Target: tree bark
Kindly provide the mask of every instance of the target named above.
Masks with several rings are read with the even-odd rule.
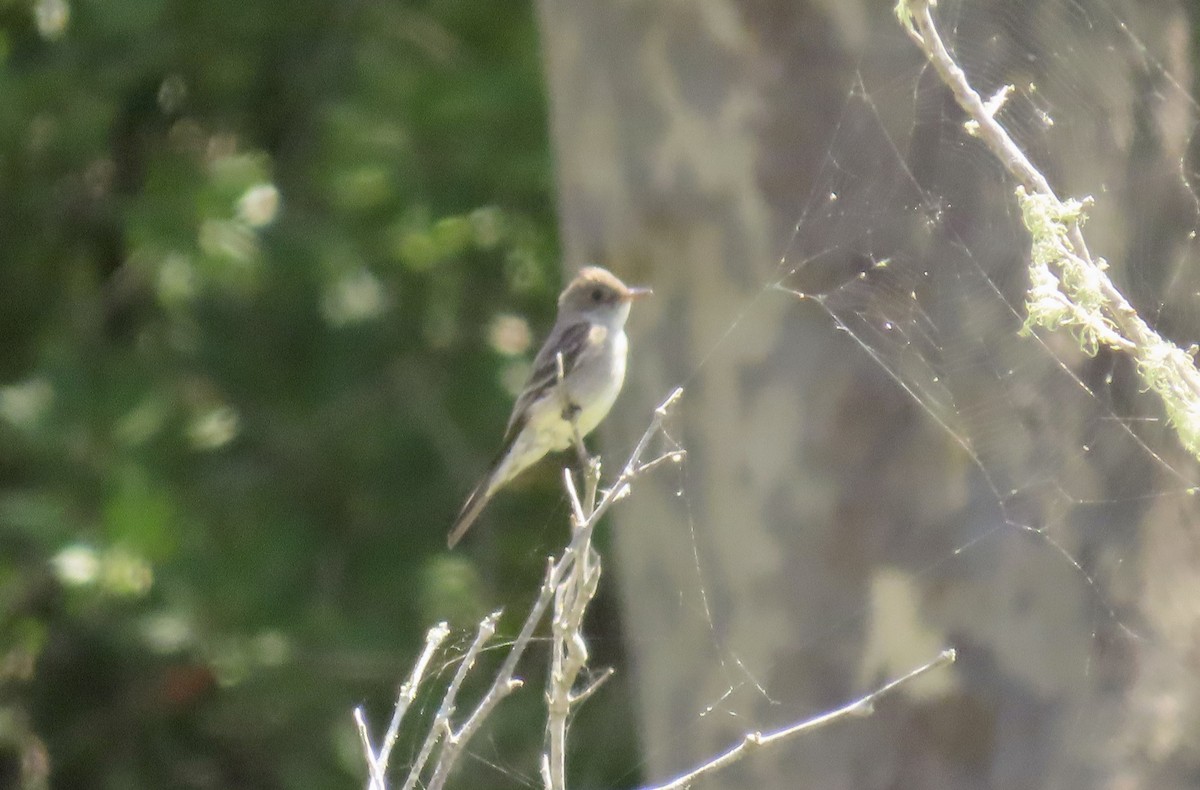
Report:
[[[1117,775],[1134,787],[1185,787],[1200,751],[1177,722],[1200,718],[1197,681],[1186,676],[1198,639],[1199,617],[1155,577],[1195,586],[1197,507],[1184,492],[1196,469],[1175,450],[1170,434],[1111,419],[1149,408],[1125,379],[1127,364],[1107,353],[1089,360],[1061,338],[1018,337],[1028,248],[1010,188],[897,26],[887,4],[777,0],[595,3],[588,0],[539,0],[567,269],[596,261],[657,294],[632,320],[630,381],[606,430],[610,449],[639,434],[649,409],[677,383],[687,388],[674,433],[690,453],[683,471],[642,482],[612,523],[629,649],[648,781],[669,778],[756,729],[773,728],[835,706],[952,645],[961,649],[959,664],[863,721],[820,733],[781,752],[757,754],[705,787],[1105,787]],[[1139,307],[1163,306],[1184,333],[1199,329],[1169,290],[1183,276],[1189,196],[1178,175],[1195,114],[1182,93],[1140,82],[1154,71],[1103,46],[1115,42],[1189,82],[1186,21],[1175,2],[1146,3],[1122,12],[1143,51],[1114,29],[1080,33],[1063,3],[941,3],[958,51],[989,54],[964,64],[984,95],[1023,79],[1008,117],[1063,195],[1097,194],[1093,225],[1099,254],[1138,260]],[[777,281],[825,296],[803,302],[766,286]],[[1163,733],[1174,716],[1168,748],[1148,744],[1147,728]],[[1154,195],[1153,232],[1135,209]],[[1154,707],[1167,693],[1181,709]],[[1109,18],[1083,10],[1095,29]]]

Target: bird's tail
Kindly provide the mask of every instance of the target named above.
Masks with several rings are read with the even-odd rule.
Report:
[[[454,548],[478,517],[491,498],[493,492],[491,484],[494,474],[490,471],[474,488],[461,509],[447,537],[448,548]]]
[[[514,454],[513,450],[521,433],[521,430],[512,431],[486,473],[470,494],[460,511],[448,535],[447,542],[449,548],[453,548],[473,524],[497,490],[540,458],[544,451],[531,453],[525,452]]]

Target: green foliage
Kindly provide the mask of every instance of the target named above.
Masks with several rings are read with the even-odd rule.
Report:
[[[364,775],[348,712],[359,700],[385,707],[424,628],[436,616],[463,623],[532,589],[543,567],[527,532],[479,537],[491,565],[443,553],[445,529],[462,496],[493,450],[528,349],[512,348],[513,326],[545,326],[557,281],[544,106],[532,9],[526,4],[317,0],[105,3],[38,1],[0,4],[0,228],[5,253],[0,272],[0,655],[0,785],[83,787],[353,787]],[[538,486],[552,501],[529,510],[539,540],[556,493],[551,473]],[[489,343],[490,326],[503,313],[509,331],[504,349]]]

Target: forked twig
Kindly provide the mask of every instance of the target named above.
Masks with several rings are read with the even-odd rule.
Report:
[[[499,703],[523,683],[513,675],[547,609],[555,602],[551,680],[546,694],[554,711],[549,716],[552,747],[543,760],[543,775],[549,777],[551,762],[565,766],[565,711],[587,699],[612,672],[605,673],[578,694],[573,691],[575,679],[586,664],[587,650],[580,631],[584,614],[598,583],[601,564],[589,541],[600,518],[627,492],[634,479],[669,459],[682,460],[682,450],[645,463],[641,460],[652,439],[662,431],[664,419],[683,393],[678,387],[658,408],[613,485],[597,500],[601,467],[598,459],[590,458],[575,427],[576,450],[582,454],[585,492],[581,498],[568,469],[563,480],[571,500],[573,528],[570,542],[559,558],[549,557],[540,591],[487,691],[456,728],[453,723],[458,693],[478,654],[494,633],[499,612],[484,618],[471,645],[447,689],[427,735],[404,783],[405,790],[417,787],[430,764],[427,790],[442,790],[471,738]],[[365,714],[360,706],[354,714],[370,773],[370,790],[385,790],[388,761],[402,719],[417,691],[433,653],[449,633],[444,622],[427,633],[426,646],[399,695],[384,742],[378,753],[372,746]],[[554,769],[557,789],[566,785],[562,770]],[[558,360],[560,386],[564,377],[561,356]]]
[[[567,723],[572,709],[590,697],[610,674],[611,670],[602,675],[597,681],[577,694],[574,689],[579,676],[588,663],[588,649],[582,634],[583,620],[597,590],[601,573],[601,560],[590,542],[595,526],[610,506],[625,494],[634,478],[656,467],[665,459],[683,460],[682,450],[643,463],[641,459],[650,440],[659,433],[667,413],[682,394],[678,388],[656,409],[654,418],[631,455],[624,469],[610,490],[597,502],[601,468],[600,459],[588,457],[582,461],[584,492],[582,499],[568,470],[564,475],[564,483],[572,505],[573,539],[559,563],[569,569],[555,588],[552,633],[551,663],[546,693],[547,711],[546,741],[547,750],[542,759],[541,772],[546,790],[566,790]]]
[[[399,732],[400,723],[415,697],[427,667],[433,655],[449,633],[449,625],[442,621],[427,631],[425,645],[407,680],[402,685],[382,744],[377,754],[372,746],[365,712],[361,705],[355,709],[354,716],[371,775],[370,790],[383,790],[386,786],[385,779],[388,762]]]
[[[450,719],[457,704],[457,697],[467,674],[473,666],[481,650],[494,634],[497,622],[501,614],[499,610],[490,614],[481,621],[474,639],[458,668],[444,695],[429,731],[403,785],[404,790],[411,790],[416,787],[434,749],[444,735],[451,734]]]

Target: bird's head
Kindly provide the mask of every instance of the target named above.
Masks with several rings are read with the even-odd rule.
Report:
[[[560,296],[558,301],[560,315],[567,312],[588,316],[594,319],[623,325],[628,315],[632,302],[652,293],[649,288],[633,287],[628,286],[606,269],[595,266],[588,266],[581,269]]]

